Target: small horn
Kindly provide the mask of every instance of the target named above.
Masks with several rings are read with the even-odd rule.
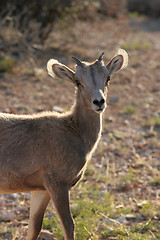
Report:
[[[99,62],[101,62],[103,58],[104,52],[102,52],[102,53],[98,59]]]
[[[72,58],[77,62],[75,63],[79,66],[82,66],[83,64],[79,59],[73,56]]]

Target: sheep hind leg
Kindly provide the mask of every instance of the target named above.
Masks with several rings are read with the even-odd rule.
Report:
[[[28,229],[28,232],[26,240],[37,240],[39,234],[41,230],[44,213],[47,206],[50,200],[50,197],[47,191],[43,190],[44,191],[32,191],[31,196],[30,213]]]

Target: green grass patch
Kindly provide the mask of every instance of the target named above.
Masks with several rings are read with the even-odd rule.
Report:
[[[63,234],[60,222],[58,218],[58,216],[54,216],[56,217],[47,218],[46,216],[43,220],[43,228],[48,230],[52,230],[55,235],[57,236],[58,240],[63,240]]]
[[[160,187],[160,176],[157,176],[153,177],[152,181],[151,182],[152,187],[153,186]]]
[[[116,184],[117,190],[124,191],[130,190],[130,189],[135,187],[138,182],[138,173],[130,167],[128,173],[124,174],[125,175],[120,175],[118,179],[118,183]]]
[[[15,230],[16,229],[12,226],[8,227],[5,222],[0,222],[0,239],[5,239],[3,238],[8,239],[5,237],[9,237],[14,236]]]
[[[133,233],[138,232],[143,234],[148,232],[149,231],[156,232],[160,231],[159,230],[158,231],[159,225],[158,223],[154,223],[150,218],[149,220],[144,222],[145,223],[137,223],[132,226],[130,231]]]
[[[90,167],[87,167],[87,168],[84,175],[86,177],[90,177],[94,175],[94,169]]]
[[[6,58],[1,58],[0,61],[0,72],[10,72],[14,66],[15,64],[15,60],[13,60],[13,59],[9,57],[4,57]]]
[[[159,207],[159,206],[153,204],[155,203],[150,202],[146,202],[148,203],[143,204],[141,210],[140,208],[139,213],[145,217],[147,219],[152,218],[159,215],[160,208]]]
[[[152,117],[148,117],[145,123],[145,127],[150,127],[155,126],[156,127],[160,127],[160,117],[158,116],[150,116]]]
[[[137,107],[131,104],[130,105],[123,107],[122,112],[124,113],[122,114],[132,115],[136,113],[137,111]]]
[[[97,239],[96,234],[97,236],[97,227],[101,221],[102,215],[100,214],[112,215],[114,212],[115,207],[114,204],[114,197],[108,193],[104,193],[103,198],[100,194],[100,189],[96,187],[96,189],[90,187],[90,189],[88,189],[87,193],[80,197],[82,198],[78,200],[76,195],[73,202],[75,203],[71,207],[76,227],[76,238],[77,240],[82,239],[89,239],[91,236],[91,239]]]
[[[92,181],[87,183],[82,181],[77,185],[71,193],[71,209],[75,224],[75,239],[78,240],[82,239],[83,240],[98,240],[116,239],[125,240],[147,240],[153,239],[153,235],[155,240],[159,238],[160,227],[158,221],[159,208],[152,203],[146,202],[138,208],[132,210],[132,206],[130,204],[126,205],[122,205],[122,207],[116,207],[116,201],[118,201],[114,199],[114,196],[107,192],[102,193],[101,187],[98,185],[93,183]],[[43,224],[43,228],[53,231],[54,234],[57,240],[61,240],[64,239],[62,230],[58,216],[48,218],[44,218]],[[138,175],[131,167],[127,174],[119,177],[118,180],[121,184],[124,182],[129,184],[137,182]],[[129,213],[135,216],[134,220],[128,220],[122,222],[122,223],[118,221],[118,217],[121,216],[126,217],[124,216]],[[144,217],[140,223],[136,218],[137,212]]]
[[[128,236],[128,234],[124,227],[122,226],[118,226],[120,227],[117,227],[113,229],[114,228],[109,228],[101,232],[102,239],[107,240],[105,239],[110,239],[110,237],[116,237],[116,239],[124,239],[124,236]]]
[[[127,51],[134,50],[146,50],[151,48],[151,46],[152,48],[151,43],[147,42],[137,42],[139,41],[135,42],[137,41],[133,42],[131,40],[131,42],[123,44],[122,47],[123,48]]]
[[[130,13],[131,17],[135,18],[136,19],[141,17],[145,17],[145,15],[140,13],[136,11],[134,11]]]

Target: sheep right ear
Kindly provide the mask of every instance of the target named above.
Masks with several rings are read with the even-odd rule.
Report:
[[[113,58],[111,60],[106,67],[107,67],[108,70],[110,74],[111,75],[116,72],[120,70],[121,69],[125,68],[128,64],[128,56],[127,52],[123,49],[119,49],[116,56]]]
[[[75,72],[66,66],[60,63],[56,60],[54,59],[50,59],[47,64],[47,66],[48,74],[54,78],[55,77],[57,77],[61,79],[70,80],[75,84]]]

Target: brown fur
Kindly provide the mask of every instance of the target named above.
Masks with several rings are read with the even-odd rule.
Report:
[[[29,115],[20,115],[0,114],[0,193],[8,193],[32,191],[30,220],[29,229],[27,240],[32,240],[37,239],[42,223],[44,212],[50,198],[52,199],[54,203],[62,224],[66,240],[74,240],[74,226],[69,207],[69,189],[77,183],[83,175],[87,163],[96,147],[101,135],[102,125],[102,115],[99,111],[99,106],[93,104],[93,100],[103,98],[104,102],[101,107],[100,111],[105,110],[106,94],[107,92],[104,84],[106,80],[108,72],[104,64],[97,61],[94,63],[81,66],[77,66],[76,73],[75,73],[67,67],[54,60],[48,69],[53,77],[55,73],[59,77],[64,75],[73,82],[77,79],[84,85],[77,88],[76,101],[70,112],[63,114],[59,114],[52,112],[44,112],[39,114]],[[119,70],[122,66],[122,57],[120,57],[119,65],[117,65],[117,55],[116,58],[116,64],[112,59],[109,65],[111,71],[115,68]]]

